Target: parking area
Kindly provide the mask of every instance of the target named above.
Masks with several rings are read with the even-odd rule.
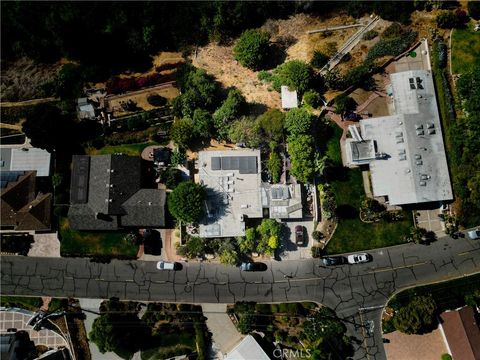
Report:
[[[287,221],[283,223],[286,225],[286,230],[283,239],[283,244],[285,251],[279,256],[283,260],[292,260],[305,259],[312,258],[311,251],[312,241],[311,234],[313,230],[313,226],[314,224],[313,220],[301,220],[297,221]],[[298,225],[302,226],[304,230],[304,246],[297,246],[295,243],[295,229]]]

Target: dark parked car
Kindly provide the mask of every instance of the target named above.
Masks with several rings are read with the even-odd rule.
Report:
[[[295,241],[297,245],[303,246],[304,244],[304,227],[300,225],[297,225],[295,228]]]
[[[243,271],[263,271],[267,270],[267,265],[263,263],[259,262],[244,262],[240,265],[240,269]]]
[[[332,256],[330,257],[323,257],[322,259],[322,263],[326,266],[332,266],[341,265],[347,263],[347,261],[345,257],[339,256]]]

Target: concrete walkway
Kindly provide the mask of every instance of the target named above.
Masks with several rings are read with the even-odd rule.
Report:
[[[243,339],[243,335],[240,334],[226,312],[227,304],[201,304],[204,316],[208,318],[206,322],[207,326],[212,333],[212,337],[213,343],[217,346],[213,346],[220,350],[223,355],[227,354],[230,351]]]

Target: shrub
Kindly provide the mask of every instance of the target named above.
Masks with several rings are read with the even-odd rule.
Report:
[[[395,328],[400,331],[407,334],[418,334],[430,330],[435,321],[436,304],[431,296],[417,296],[412,299],[409,304],[399,309],[395,314],[393,321]]]
[[[297,178],[298,181],[304,183],[308,183],[312,180],[314,171],[314,138],[310,135],[295,135],[288,138],[288,149],[291,159],[291,168],[290,173]]]
[[[329,60],[329,57],[323,53],[319,51],[315,50],[317,51],[314,51],[312,58],[310,61],[310,65],[315,68],[319,69],[323,68],[324,64],[325,66]]]
[[[437,50],[438,62],[438,66],[441,68],[445,68],[447,64],[447,47],[445,43],[441,40],[437,40]]]
[[[372,30],[367,31],[363,36],[363,40],[371,40],[378,36],[378,32],[372,29]]]
[[[154,106],[159,107],[163,106],[167,104],[167,99],[157,94],[152,94],[147,97],[147,101],[150,105]]]
[[[402,26],[398,23],[394,22],[385,29],[382,34],[382,38],[392,38],[397,37],[403,34],[404,32]]]
[[[263,70],[259,72],[257,76],[260,81],[267,82],[271,82],[273,77],[272,73],[268,71]]]
[[[454,28],[460,25],[461,24],[460,20],[454,12],[450,11],[441,11],[436,17],[436,23],[438,27],[445,29],[449,29]]]
[[[233,49],[235,59],[239,61],[244,66],[253,70],[256,70],[263,66],[268,58],[269,52],[269,46],[270,36],[266,33],[259,30],[251,29],[243,32],[238,42]]]
[[[304,94],[303,99],[306,105],[313,107],[311,108],[316,108],[320,105],[321,101],[321,97],[320,96],[316,91],[312,90],[309,90]]]
[[[270,175],[273,183],[278,183],[280,180],[280,178],[283,167],[282,161],[278,153],[278,152],[274,151],[270,152],[269,158],[267,162],[267,168]]]
[[[374,59],[379,58],[385,56],[395,56],[399,55],[408,49],[413,43],[416,39],[418,34],[414,31],[410,31],[398,35],[398,36],[389,35],[388,37],[382,35],[382,39],[378,42],[371,48],[367,54],[366,59],[367,62],[373,61]]]
[[[304,108],[296,108],[290,110],[285,117],[285,127],[288,132],[292,135],[297,135],[310,133],[312,128],[314,118],[313,115]]]
[[[213,122],[218,134],[221,139],[228,139],[229,126],[231,122],[237,118],[244,112],[246,105],[246,100],[238,89],[233,89],[229,91],[226,101],[225,100],[222,104],[215,112],[213,115]]]
[[[236,265],[238,261],[238,253],[233,249],[226,249],[220,253],[219,258],[221,263],[227,265]]]
[[[441,356],[441,360],[452,360],[452,356],[449,354],[442,354]]]
[[[316,230],[315,229],[312,233],[312,238],[317,241],[319,241],[324,237],[322,233],[320,231]]]
[[[470,0],[469,2],[468,0],[467,9],[469,14],[472,18],[476,20],[480,20],[480,2],[472,0]]]

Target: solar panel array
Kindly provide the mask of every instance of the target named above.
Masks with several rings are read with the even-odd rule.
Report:
[[[19,176],[24,175],[25,171],[4,171],[0,172],[0,186],[1,188],[5,188],[7,186],[8,182],[12,182],[17,181]]]
[[[224,157],[211,157],[211,170],[238,170],[240,174],[255,174],[258,172],[257,167],[257,156],[226,156]]]

